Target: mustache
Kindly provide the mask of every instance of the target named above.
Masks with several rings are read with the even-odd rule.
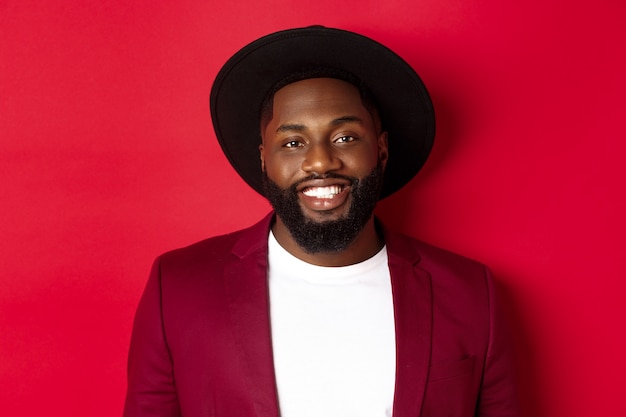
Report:
[[[326,179],[340,179],[344,180],[349,181],[352,186],[356,185],[359,181],[359,179],[354,177],[333,173],[327,173],[322,175],[318,174],[313,174],[309,176],[299,180],[290,186],[289,189],[295,192],[300,185],[305,182],[313,180]]]

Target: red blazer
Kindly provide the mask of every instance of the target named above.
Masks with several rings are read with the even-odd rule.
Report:
[[[279,417],[271,341],[267,276],[267,241],[271,219],[270,215],[259,223],[245,230],[213,238],[164,254],[156,260],[136,314],[130,348],[128,368],[128,387],[124,417],[168,416],[201,417]],[[407,237],[385,230],[395,313],[397,369],[393,413],[394,417],[423,417],[518,416],[514,378],[505,332],[505,326],[495,304],[493,281],[488,271],[483,265]]]

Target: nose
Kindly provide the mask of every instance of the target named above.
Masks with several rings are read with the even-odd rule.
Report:
[[[315,173],[321,175],[340,169],[342,165],[341,160],[337,156],[332,148],[332,144],[324,143],[320,143],[316,144],[310,144],[305,156],[305,158],[302,164],[302,170],[308,173]]]

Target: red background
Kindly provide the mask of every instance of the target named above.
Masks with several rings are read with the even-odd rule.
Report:
[[[184,1],[0,1],[0,410],[6,416],[113,416],[121,413],[125,388],[125,363],[133,314],[153,258],[166,250],[251,224],[269,210],[267,204],[237,177],[219,150],[211,126],[208,104],[211,83],[222,63],[241,46],[262,35],[284,28],[320,24],[357,31],[390,46],[416,68],[431,91],[438,119],[438,134],[431,159],[415,181],[382,204],[378,213],[387,223],[412,235],[488,263],[495,272],[514,334],[525,416],[623,416],[626,364],[624,257],[625,214],[624,173],[626,94],[626,6],[622,0],[504,2],[500,0],[308,1],[283,0],[223,2]]]

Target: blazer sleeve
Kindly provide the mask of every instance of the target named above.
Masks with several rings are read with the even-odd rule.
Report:
[[[483,377],[478,404],[477,416],[482,417],[519,417],[520,413],[517,394],[516,378],[512,355],[512,348],[509,337],[509,332],[495,294],[494,281],[489,270],[485,266],[489,305],[489,314],[490,320],[488,348],[483,373]]]
[[[129,352],[127,373],[128,385],[123,417],[180,417],[180,412],[173,372],[173,366],[164,331],[161,288],[160,258],[156,259],[145,289],[138,306],[134,321]]]

